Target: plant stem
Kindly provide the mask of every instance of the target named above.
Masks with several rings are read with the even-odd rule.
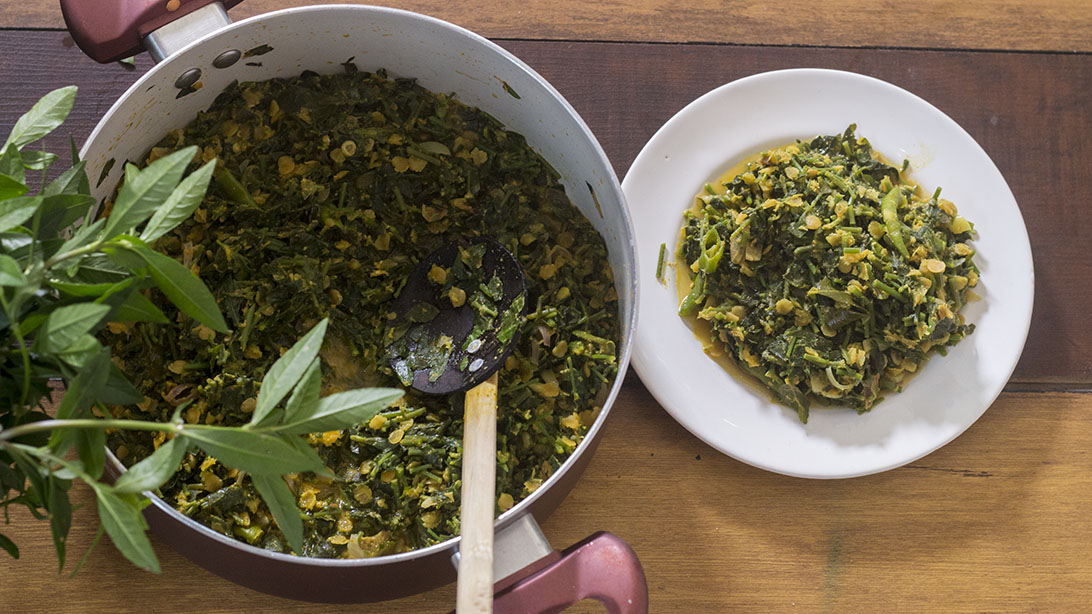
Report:
[[[195,424],[162,423],[138,420],[89,418],[91,419],[57,419],[37,421],[6,429],[0,427],[0,445],[22,436],[39,432],[48,432],[57,429],[110,429],[140,431],[157,431],[178,433],[200,431],[237,431],[236,427]],[[258,427],[246,429],[255,433],[275,433],[275,428]]]
[[[7,441],[29,434],[67,428],[76,429],[115,429],[173,432],[181,431],[181,425],[134,420],[88,419],[54,419],[34,422],[21,425],[8,429],[0,430],[0,442]]]
[[[80,479],[90,485],[97,483],[97,480],[82,470],[81,467],[51,453],[47,447],[37,447],[21,444],[14,444],[13,442],[12,447],[23,452],[39,458],[41,460],[48,461],[67,469]],[[50,472],[54,471],[51,467]]]
[[[88,245],[55,255],[45,262],[45,268],[50,268],[63,261],[71,258],[88,254],[97,251],[103,246],[104,242],[100,240]]]

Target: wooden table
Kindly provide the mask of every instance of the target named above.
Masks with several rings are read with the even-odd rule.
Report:
[[[766,473],[719,454],[676,425],[631,372],[604,433],[600,449],[579,485],[543,527],[554,545],[565,546],[601,528],[625,538],[641,557],[648,578],[652,612],[1092,612],[1092,358],[1092,332],[1087,316],[1092,298],[1092,206],[1087,185],[1092,167],[1092,7],[1086,0],[885,1],[835,0],[817,8],[802,0],[767,3],[707,0],[584,2],[577,0],[511,3],[479,0],[443,4],[414,0],[394,4],[444,18],[491,37],[536,68],[568,98],[596,132],[621,177],[647,138],[680,107],[713,87],[748,74],[785,67],[832,67],[876,76],[917,93],[957,120],[985,148],[1010,183],[1028,226],[1036,263],[1035,317],[1022,361],[999,399],[975,425],[948,446],[907,466],[884,474],[842,481],[809,481]],[[445,612],[455,603],[453,586],[395,602],[336,608],[269,597],[225,582],[156,543],[164,572],[157,577],[134,570],[107,542],[99,546],[76,578],[58,576],[48,529],[17,512],[3,529],[23,547],[20,561],[0,556],[0,612],[253,611]],[[0,1],[0,134],[40,95],[58,86],[76,82],[81,93],[67,127],[80,143],[109,106],[151,63],[143,55],[132,72],[118,65],[97,66],[71,45],[55,2]],[[75,498],[88,506],[77,513],[69,547],[75,558],[91,542],[96,521],[88,491],[77,487]],[[250,0],[233,13],[237,18],[306,2],[299,0]],[[572,611],[602,611],[597,605],[582,604]]]

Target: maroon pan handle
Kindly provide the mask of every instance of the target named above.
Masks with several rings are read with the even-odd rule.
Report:
[[[143,38],[155,30],[202,7],[219,2],[227,9],[236,5],[243,0],[60,0],[61,9],[68,29],[77,45],[89,56],[99,62],[106,63],[127,58],[144,51]]]
[[[598,532],[564,551],[556,561],[496,593],[494,605],[494,614],[555,614],[580,601],[590,598],[601,602],[610,614],[648,614],[648,591],[643,569],[634,551],[623,540],[609,533]]]

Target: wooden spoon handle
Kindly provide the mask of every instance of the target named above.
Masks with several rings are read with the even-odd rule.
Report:
[[[493,609],[493,570],[496,446],[497,373],[467,392],[465,398],[460,525],[461,535],[456,612],[460,614],[492,613]]]

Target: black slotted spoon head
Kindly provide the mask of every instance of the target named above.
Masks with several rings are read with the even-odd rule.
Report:
[[[479,237],[448,242],[429,254],[417,264],[392,306],[395,328],[405,327],[405,333],[388,345],[388,362],[404,383],[425,394],[440,395],[469,390],[486,379],[501,366],[515,344],[522,315],[526,308],[526,284],[522,268],[510,251],[492,238]],[[456,307],[451,298],[451,287],[468,286],[467,279],[452,281],[460,266],[473,282],[499,287],[500,297],[494,300],[486,295],[488,305],[472,304],[477,287],[465,287],[465,300]],[[448,281],[438,284],[429,274],[434,266],[447,270]],[[492,309],[497,315],[491,316],[481,309]],[[449,349],[449,354],[441,367],[439,363]],[[475,253],[483,249],[479,263]]]

